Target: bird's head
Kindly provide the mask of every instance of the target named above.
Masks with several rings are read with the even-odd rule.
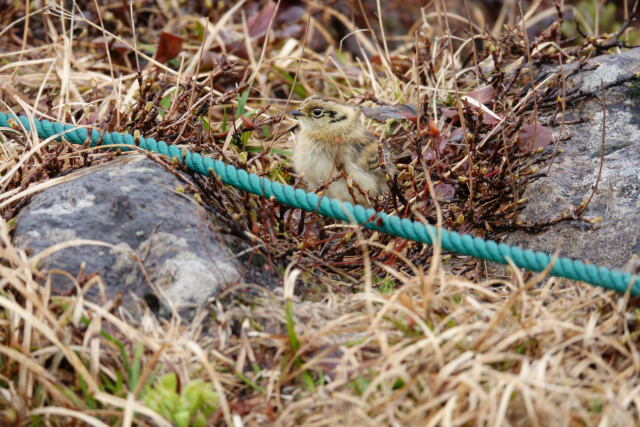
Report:
[[[347,135],[361,127],[361,112],[359,107],[345,104],[333,99],[315,96],[307,98],[296,110],[289,113],[297,119],[302,130],[315,134],[325,135],[328,137],[335,136],[335,137]]]

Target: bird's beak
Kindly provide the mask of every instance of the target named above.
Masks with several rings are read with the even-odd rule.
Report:
[[[289,112],[289,113],[291,116],[298,117],[303,116],[303,113],[302,113],[296,109]]]

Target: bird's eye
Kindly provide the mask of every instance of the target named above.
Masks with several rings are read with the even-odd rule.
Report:
[[[323,114],[323,110],[318,108],[314,109],[313,108],[312,113],[311,111],[313,117],[318,118],[322,116]]]

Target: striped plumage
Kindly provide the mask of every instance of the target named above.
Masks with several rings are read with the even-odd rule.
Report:
[[[373,198],[388,190],[385,177],[378,156],[378,144],[373,134],[369,132],[362,122],[360,107],[344,104],[332,99],[314,96],[307,99],[291,114],[298,119],[300,130],[297,134],[293,160],[296,171],[302,178],[311,192],[317,190],[338,176],[341,170],[358,185],[353,185],[350,194],[347,181],[340,178],[323,191],[325,195],[342,200],[366,205],[370,205],[369,199],[357,188],[358,186]]]

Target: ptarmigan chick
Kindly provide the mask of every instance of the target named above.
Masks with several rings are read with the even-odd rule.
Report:
[[[324,191],[324,195],[344,201],[353,202],[369,206],[370,202],[367,195],[374,198],[388,189],[384,173],[378,158],[378,144],[374,136],[363,124],[361,111],[359,107],[345,104],[329,98],[313,96],[306,99],[299,107],[290,113],[298,120],[300,130],[297,134],[293,157],[294,167],[305,183],[309,191],[315,191],[332,182]]]

